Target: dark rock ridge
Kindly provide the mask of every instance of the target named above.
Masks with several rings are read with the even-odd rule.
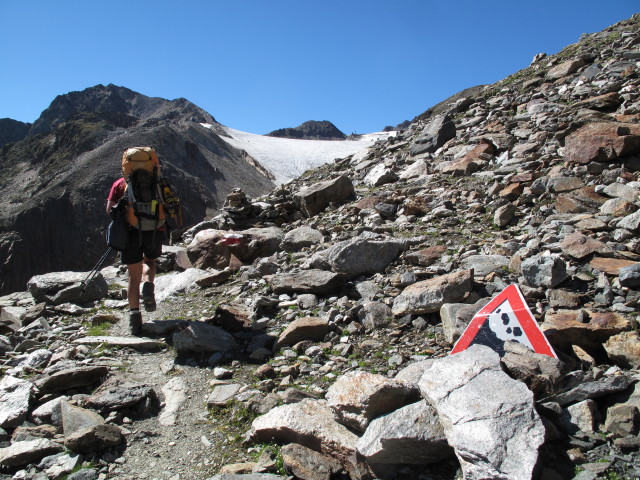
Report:
[[[182,201],[185,226],[196,223],[222,206],[227,194],[240,185],[249,196],[257,196],[267,191],[274,185],[256,165],[247,162],[245,153],[230,146],[217,135],[215,118],[184,99],[170,100],[148,97],[122,87],[98,85],[82,91],[59,96],[31,127],[24,139],[4,146],[0,152],[0,292],[23,290],[27,279],[35,274],[56,270],[89,270],[105,249],[104,232],[107,223],[104,208],[110,186],[120,175],[120,158],[125,148],[140,145],[154,146],[161,160],[163,173],[175,187]],[[200,123],[215,125],[213,129],[204,128]]]
[[[4,146],[5,144],[18,141],[24,139],[32,125],[33,124],[18,121],[8,118],[0,119],[0,147]]]
[[[285,138],[298,139],[333,140],[342,140],[346,139],[346,135],[338,129],[331,122],[324,120],[326,121],[308,121],[295,128],[285,128],[277,130],[266,135],[268,136]]]

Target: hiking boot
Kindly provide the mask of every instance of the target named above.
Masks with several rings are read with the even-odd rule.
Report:
[[[140,311],[132,311],[129,315],[129,321],[130,333],[134,336],[140,336],[142,327],[142,316]]]
[[[146,312],[152,312],[156,310],[156,303],[154,293],[154,284],[151,282],[144,282],[142,289],[142,299],[144,307]]]

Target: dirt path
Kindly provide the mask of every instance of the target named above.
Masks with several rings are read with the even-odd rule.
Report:
[[[240,447],[237,432],[230,434],[224,425],[230,418],[223,418],[228,412],[220,409],[217,414],[208,410],[206,400],[211,390],[210,381],[214,378],[211,368],[175,363],[175,351],[170,347],[154,353],[139,353],[128,350],[118,357],[119,367],[116,376],[152,386],[163,404],[163,408],[158,416],[123,424],[127,441],[127,446],[121,457],[109,466],[109,479],[120,480],[146,479],[153,480],[201,480],[216,474],[223,464],[236,462],[237,455],[241,455],[244,449]],[[163,388],[169,382],[178,383],[178,392],[185,396],[176,414],[174,425],[163,425],[160,420],[165,409]],[[147,320],[167,318],[175,307],[167,305],[152,314],[144,314]],[[111,328],[110,335],[128,336],[128,320],[122,320]]]

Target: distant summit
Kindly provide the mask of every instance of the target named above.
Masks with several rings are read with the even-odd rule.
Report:
[[[267,136],[295,139],[314,140],[342,140],[346,139],[346,135],[338,129],[331,122],[324,120],[326,121],[308,121],[295,128],[284,128],[268,133]]]
[[[152,127],[174,121],[201,123],[217,123],[211,115],[185,99],[181,98],[170,101],[159,97],[149,97],[123,87],[110,84],[106,86],[99,85],[80,91],[75,91],[56,97],[51,104],[34,123],[29,130],[28,135],[47,134],[60,124],[66,122],[79,113],[87,112],[105,114],[112,118],[125,116],[131,118],[138,127]]]

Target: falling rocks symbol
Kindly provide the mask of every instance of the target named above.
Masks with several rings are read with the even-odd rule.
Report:
[[[480,310],[473,318],[470,323],[452,349],[451,354],[458,353],[475,344],[485,345],[497,352],[500,356],[504,356],[504,341],[516,341],[528,347],[537,353],[544,354],[556,358],[556,354],[541,330],[528,307],[520,290],[516,285],[510,285]]]

